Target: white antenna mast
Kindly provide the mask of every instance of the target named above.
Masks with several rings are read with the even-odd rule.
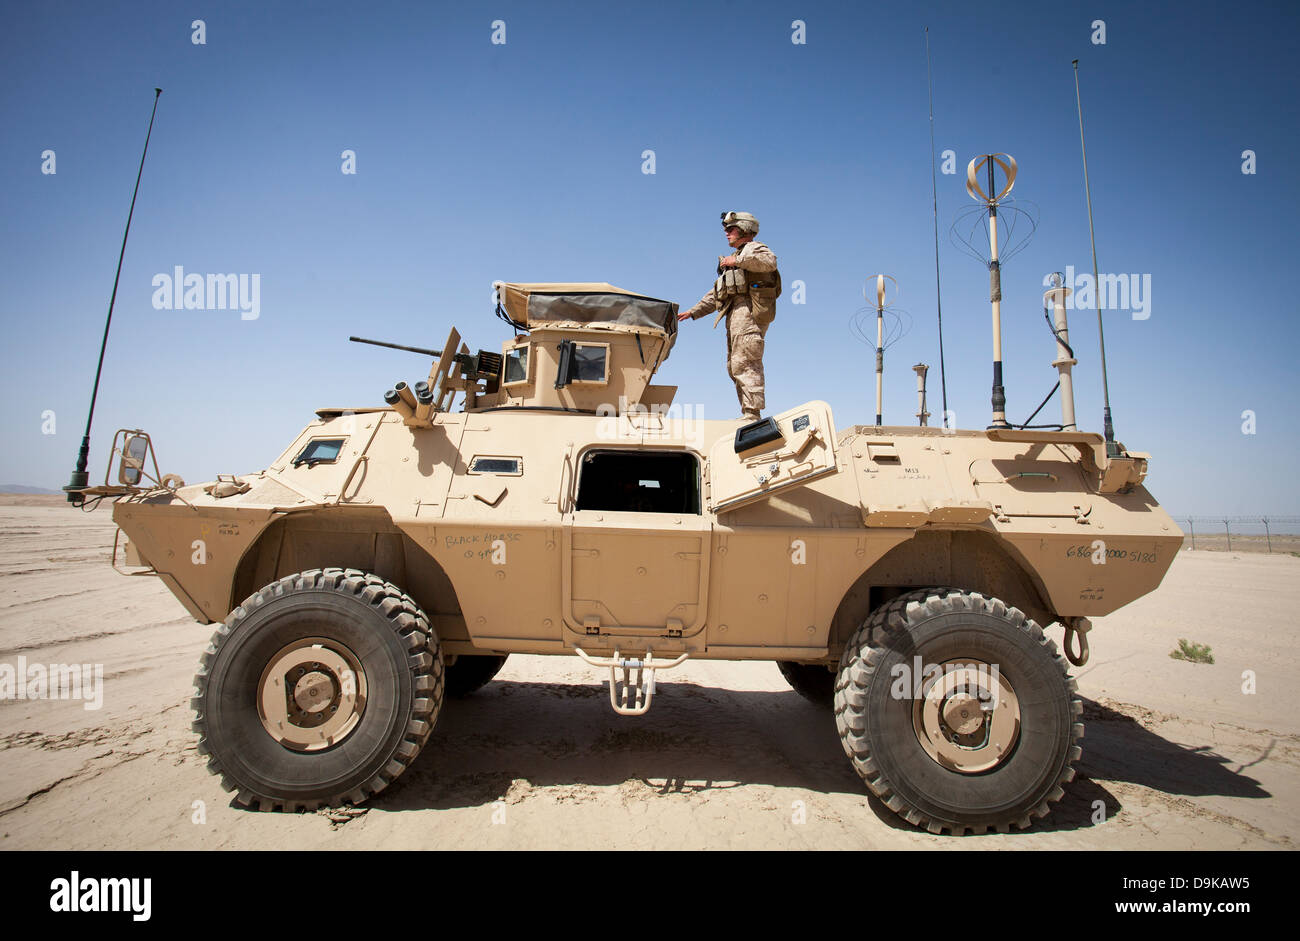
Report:
[[[998,251],[997,213],[998,203],[1012,190],[1017,172],[1015,159],[1006,154],[986,154],[970,161],[967,171],[967,193],[987,208],[990,252],[989,268],[993,339],[992,424],[992,428],[1010,428],[1005,415],[1006,402],[1002,376],[1002,357],[1000,319],[1001,292],[1000,287],[1000,265]],[[1001,170],[1006,182],[999,190],[995,182],[995,167]],[[979,185],[979,171],[986,170],[987,192]]]

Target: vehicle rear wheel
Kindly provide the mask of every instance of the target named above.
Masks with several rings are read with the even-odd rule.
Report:
[[[841,660],[834,701],[837,726],[844,747],[856,771],[874,794],[908,821],[936,833],[949,830],[955,834],[1027,826],[1064,795],[1062,785],[1072,780],[1084,726],[1074,720],[1083,712],[1065,660],[1035,622],[998,599],[945,587],[904,594],[875,610],[847,644]]]
[[[507,660],[507,656],[476,655],[460,655],[446,667],[446,694],[456,698],[466,697],[490,682],[502,668]]]
[[[193,705],[200,753],[209,756],[208,767],[241,804],[267,809],[314,809],[322,804],[360,803],[383,790],[410,765],[430,735],[442,703],[444,687],[443,663],[437,640],[424,613],[406,594],[377,576],[352,569],[316,569],[282,578],[250,596],[219,626],[200,662]]]
[[[836,680],[836,673],[820,664],[808,664],[791,661],[777,661],[778,669],[794,691],[815,705],[829,708],[833,703]]]

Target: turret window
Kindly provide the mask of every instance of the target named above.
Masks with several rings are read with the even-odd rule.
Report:
[[[608,346],[604,344],[596,345],[576,344],[569,381],[582,382],[603,383],[607,381],[607,366]]]
[[[529,351],[526,345],[507,351],[504,364],[504,376],[503,381],[506,385],[525,382],[528,380]]]

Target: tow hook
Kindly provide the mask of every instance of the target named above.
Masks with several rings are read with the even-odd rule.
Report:
[[[652,650],[647,650],[644,659],[622,658],[617,648],[612,658],[592,657],[579,648],[575,648],[576,654],[591,666],[610,668],[609,690],[611,706],[618,715],[643,715],[649,710],[654,692],[656,670],[675,668],[688,658],[690,654],[684,653],[670,661],[655,662]]]
[[[1088,617],[1064,618],[1062,622],[1065,631],[1063,646],[1066,657],[1074,666],[1083,667],[1089,659],[1090,651],[1086,635],[1091,630],[1092,624]],[[1077,636],[1078,642],[1078,653],[1074,650],[1072,640]]]

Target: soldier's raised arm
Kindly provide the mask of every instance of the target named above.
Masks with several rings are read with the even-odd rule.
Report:
[[[717,307],[716,297],[714,287],[710,289],[698,303],[688,309],[681,311],[678,316],[679,322],[688,319],[697,319],[715,311]]]

